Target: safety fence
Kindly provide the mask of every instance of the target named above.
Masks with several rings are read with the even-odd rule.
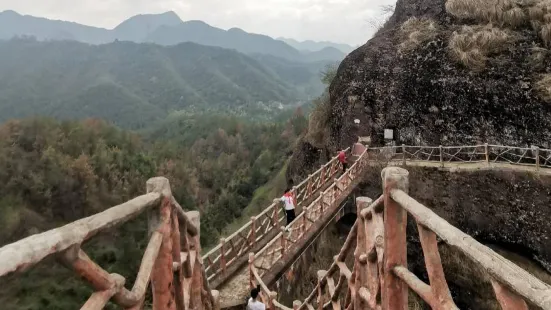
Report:
[[[367,163],[367,149],[363,148],[352,166],[341,176],[332,183],[328,188],[321,192],[318,198],[313,201],[310,205],[304,208],[302,213],[289,225],[285,228],[263,248],[259,252],[249,254],[249,283],[253,288],[258,284],[262,287],[261,299],[273,309],[273,306],[277,304],[276,296],[275,292],[271,292],[261,278],[268,273],[273,272],[273,268],[276,263],[283,260],[292,247],[307,235],[318,229],[323,217],[333,214],[339,207],[338,201],[342,201],[344,196],[348,195],[351,186],[361,178],[361,174]]]
[[[226,279],[242,264],[247,263],[248,253],[259,246],[263,246],[263,242],[279,233],[286,215],[278,203],[273,203],[253,218],[235,232],[229,236],[221,239],[219,244],[203,256],[203,260],[205,264],[205,270],[209,283],[215,287]],[[330,161],[323,165],[299,184],[293,187],[291,192],[297,205],[299,207],[310,200],[328,185],[332,183],[335,176],[339,174],[341,169],[341,165],[336,155]],[[345,153],[350,156],[350,148],[346,148]]]
[[[147,181],[147,194],[141,196],[97,214],[74,222],[61,227],[28,237],[0,248],[0,278],[9,274],[26,270],[51,255],[55,255],[96,290],[81,308],[87,310],[102,309],[110,300],[125,309],[143,309],[146,294],[150,280],[153,300],[153,309],[175,309],[179,310],[196,309],[205,309],[209,310],[218,308],[218,292],[209,290],[200,257],[199,228],[199,212],[185,212],[172,195],[168,179],[159,177]],[[142,258],[137,276],[131,291],[125,287],[126,279],[117,273],[109,273],[91,259],[81,248],[82,243],[105,231],[126,223],[144,212],[148,212],[149,242]]]
[[[531,166],[538,170],[541,168],[551,168],[551,150],[537,147],[528,148],[483,144],[484,145],[464,146],[410,146],[404,145],[398,146],[376,147],[369,147],[370,153],[374,159],[404,163],[418,161],[424,162],[439,163],[443,166],[450,163],[463,164],[475,164],[479,163],[494,164],[507,164],[523,166]]]
[[[388,167],[383,170],[383,194],[375,201],[365,197],[357,198],[357,219],[340,251],[327,271],[323,270],[318,271],[318,283],[309,296],[303,301],[294,301],[292,308],[281,304],[276,300],[277,294],[271,292],[253,266],[251,271],[265,294],[268,308],[285,310],[342,309],[408,309],[408,292],[410,288],[433,309],[458,309],[451,296],[445,277],[439,251],[437,238],[462,253],[490,275],[495,295],[503,310],[517,310],[528,309],[528,304],[544,310],[551,310],[551,287],[458,229],[412,198],[408,194],[409,174],[407,170],[395,167]],[[428,285],[407,268],[407,228],[408,213],[416,222],[429,281]],[[351,270],[345,263],[345,259],[350,253],[355,243],[354,264]],[[257,284],[251,281],[251,286]]]

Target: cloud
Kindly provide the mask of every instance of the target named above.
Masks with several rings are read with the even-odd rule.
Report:
[[[369,21],[381,15],[380,5],[394,4],[393,0],[239,0],[78,0],[48,0],[44,1],[30,0],[0,0],[0,10],[10,9],[25,14],[55,19],[74,21],[79,23],[101,27],[112,28],[129,17],[138,14],[174,11],[184,20],[202,20],[214,26],[226,29],[238,27],[250,32],[266,34],[275,37],[283,36],[303,40],[310,39],[319,41],[324,40],[354,44],[362,44],[370,38],[374,31]]]

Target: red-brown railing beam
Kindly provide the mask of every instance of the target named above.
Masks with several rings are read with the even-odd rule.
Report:
[[[415,292],[425,301],[429,304],[434,304],[435,299],[430,286],[422,281],[405,267],[399,265],[394,267],[387,272],[390,273],[403,283],[406,285],[406,290],[408,286]],[[386,309],[395,309],[393,308],[383,308]],[[392,299],[392,296],[389,297]]]
[[[172,260],[179,267],[173,272],[174,286],[175,296],[176,310],[186,310],[184,305],[183,280],[184,279],[182,269],[182,259],[180,243],[181,237],[179,227],[179,223],[177,214],[173,211],[172,218]],[[184,235],[188,232],[184,230]]]
[[[87,301],[81,308],[80,310],[99,310],[103,309],[113,295],[114,295],[115,291],[114,289],[108,289],[110,290],[101,291],[93,293]]]
[[[525,301],[521,297],[514,293],[509,290],[504,286],[497,281],[492,279],[491,282],[498,301],[501,306],[502,310],[528,310],[528,307]]]
[[[406,310],[408,303],[408,289],[407,285],[390,271],[396,266],[407,266],[407,247],[406,238],[407,212],[397,203],[390,197],[390,191],[395,188],[408,192],[408,171],[404,169],[396,167],[388,167],[382,170],[382,178],[384,189],[384,213],[385,225],[384,229],[385,237],[385,247],[384,267],[385,271],[384,278],[384,284],[382,297],[383,305],[383,309],[402,310]]]
[[[110,274],[90,259],[86,253],[78,246],[74,246],[60,254],[59,259],[69,268],[71,268],[80,276],[90,283],[93,288],[97,291],[104,291],[110,289],[113,284],[113,281]]]
[[[171,214],[171,205],[170,198],[164,196],[160,210],[160,215],[161,219],[159,232],[162,234],[162,242],[160,250],[154,265],[151,279],[153,294],[153,310],[159,310],[163,309],[171,310],[176,309],[176,305],[174,296],[175,294],[173,284],[173,273],[172,268],[173,264],[172,251]]]
[[[427,271],[429,277],[430,285],[435,298],[434,303],[430,305],[434,309],[458,309],[452,299],[445,277],[438,248],[436,234],[422,225],[417,225],[418,229]]]

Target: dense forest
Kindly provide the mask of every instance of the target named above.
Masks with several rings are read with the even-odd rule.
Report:
[[[256,122],[224,115],[202,115],[173,117],[139,134],[119,129],[101,120],[91,119],[80,121],[57,121],[45,118],[8,121],[0,127],[0,205],[0,245],[17,240],[27,235],[50,229],[95,213],[144,193],[146,179],[155,176],[164,176],[170,179],[174,196],[188,210],[198,209],[201,213],[201,243],[205,248],[217,241],[225,227],[240,216],[254,196],[256,190],[276,175],[284,165],[298,137],[307,128],[307,120],[298,108],[283,122]],[[17,278],[7,280],[9,289],[0,290],[0,301],[10,309],[71,309],[79,306],[88,290],[84,284],[79,284],[71,273],[46,262]],[[138,218],[131,223],[97,238],[86,246],[91,256],[108,271],[122,273],[132,279],[139,263],[137,259],[145,249],[146,218]],[[59,279],[60,275],[72,279],[45,286],[41,279]],[[59,295],[68,296],[60,300]]]

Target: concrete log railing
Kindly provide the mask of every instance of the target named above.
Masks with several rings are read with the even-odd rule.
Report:
[[[450,224],[423,205],[416,201],[408,195],[408,170],[391,166],[382,171],[383,193],[376,201],[361,196],[356,199],[358,217],[341,249],[328,269],[318,271],[318,282],[312,293],[303,301],[294,301],[292,308],[278,303],[276,297],[262,281],[262,276],[251,262],[251,285],[260,283],[269,309],[293,310],[334,309],[408,309],[408,289],[414,290],[432,309],[458,309],[452,298],[446,281],[437,243],[437,237],[465,255],[490,275],[496,298],[503,310],[519,310],[528,309],[527,303],[533,305],[540,309],[551,310],[551,287]],[[429,282],[425,283],[407,268],[406,241],[406,229],[408,214],[416,221]],[[351,269],[345,263],[346,256],[350,255],[355,243],[356,247],[353,253],[354,263]],[[250,261],[254,262],[254,254]]]
[[[261,298],[271,309],[278,308],[287,309],[282,305],[276,301],[277,294],[269,289],[266,283],[270,283],[273,278],[274,266],[282,261],[286,260],[292,249],[306,236],[318,233],[322,229],[324,222],[328,222],[328,215],[334,214],[337,215],[337,209],[341,206],[337,202],[342,201],[343,196],[347,196],[353,186],[362,176],[362,171],[366,168],[368,155],[366,147],[360,148],[356,146],[352,154],[359,154],[357,159],[351,167],[341,176],[337,179],[325,190],[320,193],[318,198],[313,201],[309,206],[303,208],[303,212],[298,215],[296,219],[276,236],[263,248],[259,252],[249,254],[249,283],[250,287],[261,286]],[[266,280],[267,275],[272,279]]]
[[[234,272],[247,263],[248,253],[252,251],[258,251],[265,243],[265,242],[279,233],[285,219],[285,215],[283,209],[277,204],[273,203],[257,215],[252,217],[248,222],[235,232],[229,236],[221,239],[219,244],[203,256],[207,278],[212,287],[216,287],[232,276]],[[330,184],[335,176],[339,174],[341,166],[336,155],[330,161],[323,165],[299,184],[293,187],[292,192],[299,207],[311,200]],[[344,151],[350,155],[350,147]]]
[[[176,310],[199,309],[215,310],[218,304],[218,292],[209,290],[204,274],[200,252],[199,233],[199,212],[185,212],[172,195],[169,183],[166,178],[158,177],[147,181],[147,194],[141,196],[97,214],[49,231],[31,236],[0,248],[0,278],[9,274],[23,271],[40,262],[48,256],[55,255],[68,267],[85,280],[95,291],[80,309],[102,309],[110,300],[125,309],[142,309],[149,282],[152,282],[153,309],[172,309]],[[82,243],[92,238],[99,233],[123,224],[144,212],[148,213],[149,240],[134,284],[130,290],[125,287],[126,278],[114,273],[110,274],[100,266],[93,262],[81,248]]]
[[[473,168],[482,168],[489,167],[502,168],[513,167],[518,169],[549,172],[550,170],[544,170],[551,168],[551,149],[547,149],[536,147],[531,148],[504,146],[499,145],[481,144],[483,145],[463,146],[407,146],[407,145],[383,147],[369,147],[370,153],[372,161],[386,161],[394,165],[401,163],[403,165],[431,165],[435,167],[453,167],[470,166]]]

